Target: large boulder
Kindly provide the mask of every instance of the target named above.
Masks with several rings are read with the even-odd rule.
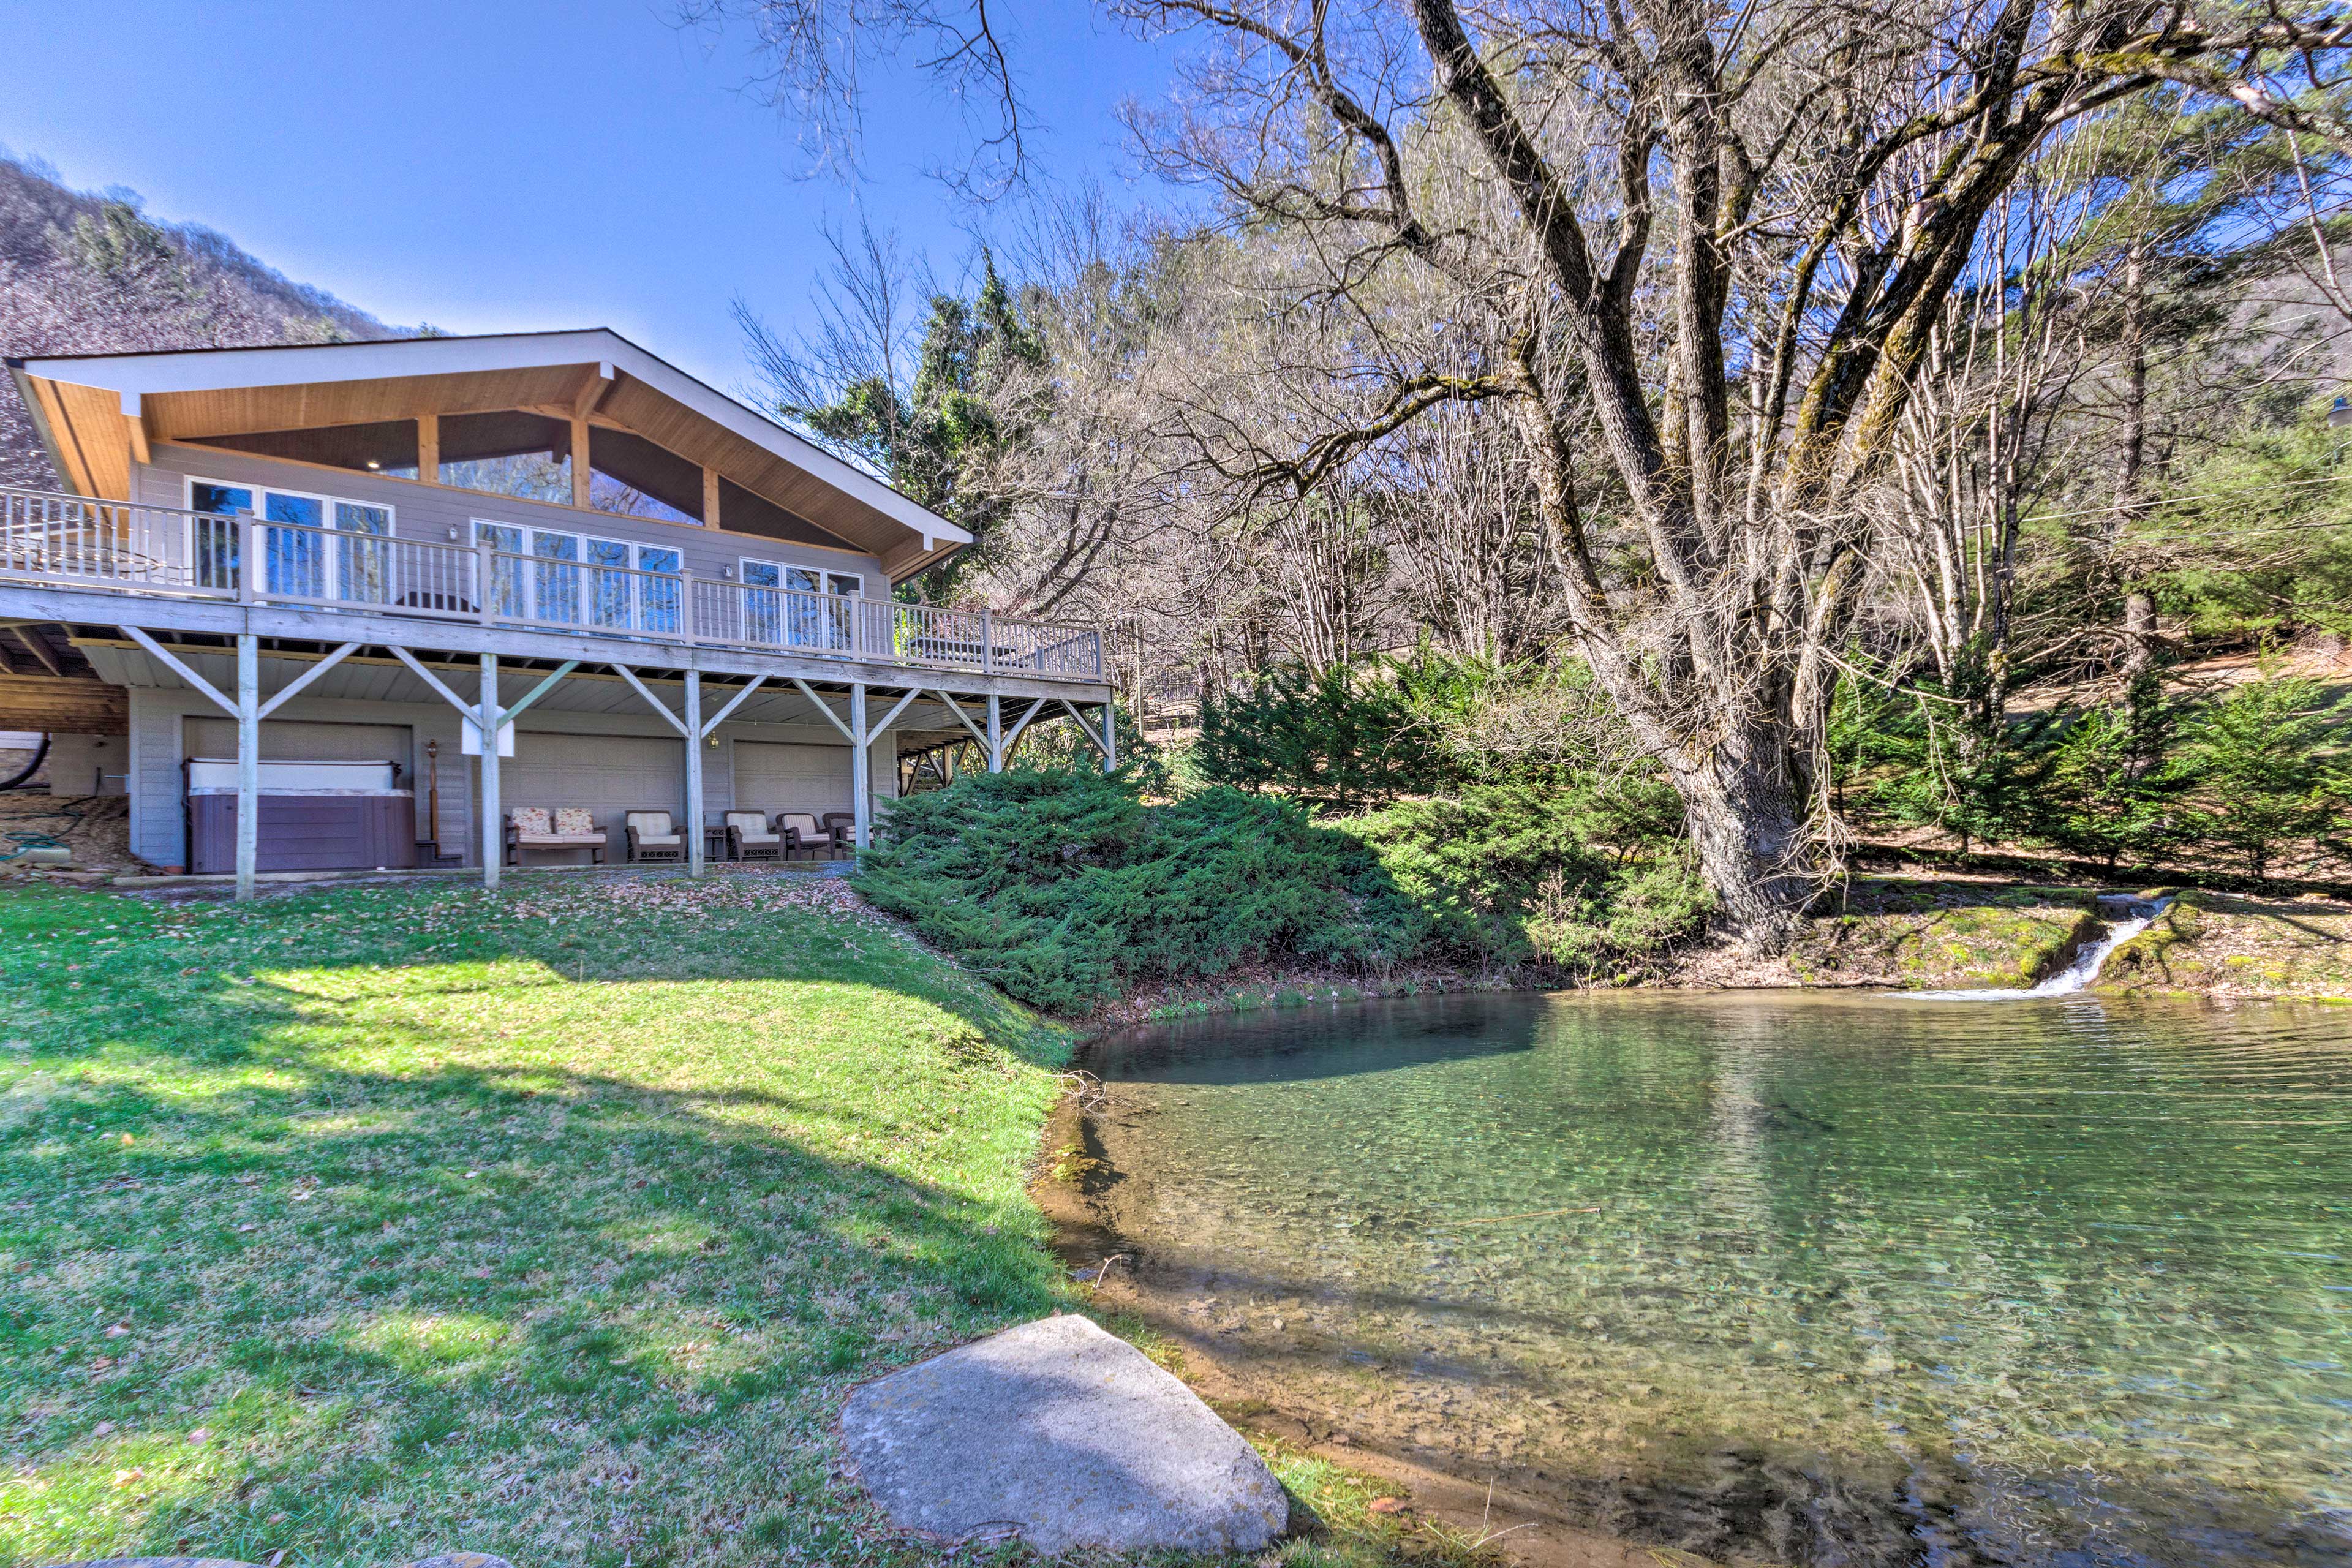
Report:
[[[1017,1534],[1045,1554],[1082,1547],[1118,1551],[1254,1552],[1265,1546],[1287,1525],[1287,1496],[1255,1450],[1176,1378],[1084,1317],[1065,1315],[1024,1324],[865,1385],[853,1393],[842,1415],[843,1436],[865,1487],[897,1524],[955,1541]]]

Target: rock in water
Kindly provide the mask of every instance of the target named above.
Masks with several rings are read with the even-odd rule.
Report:
[[[898,1525],[954,1539],[1017,1533],[1041,1553],[1078,1549],[1255,1552],[1282,1531],[1287,1522],[1288,1499],[1257,1452],[1176,1378],[1083,1316],[1055,1316],[1016,1327],[872,1383],[852,1393],[841,1417],[845,1440],[865,1486]]]

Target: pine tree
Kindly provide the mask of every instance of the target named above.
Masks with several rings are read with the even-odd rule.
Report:
[[[2190,830],[2181,800],[2191,776],[2170,753],[2176,717],[2153,673],[2141,675],[2118,706],[2064,716],[2052,745],[2038,835],[2074,853],[2100,860],[2112,872],[2126,854],[2145,862],[2160,858]]]
[[[2343,829],[2352,810],[2352,780],[2328,749],[2352,718],[2352,697],[2328,703],[2321,682],[2303,678],[2269,678],[2243,684],[2207,708],[2189,729],[2189,757],[2204,803],[2196,823],[2202,838],[2244,857],[2250,873],[2262,879],[2283,849]]]
[[[1022,320],[1018,302],[985,252],[982,282],[972,300],[944,293],[933,296],[910,383],[902,391],[881,374],[849,384],[829,405],[782,409],[823,439],[864,459],[909,499],[967,529],[975,542],[949,566],[924,574],[919,590],[934,603],[950,595],[955,584],[987,561],[992,531],[1003,519],[1003,503],[971,493],[962,481],[973,459],[1025,437],[1042,414],[1032,387],[1048,360],[1042,338]]]

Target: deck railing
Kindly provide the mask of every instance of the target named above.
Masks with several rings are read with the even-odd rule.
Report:
[[[1101,679],[1101,636],[1089,628],[997,616],[986,610],[949,609],[500,552],[488,543],[444,543],[371,533],[0,487],[0,580],[208,600],[291,605],[780,652],[922,668]]]

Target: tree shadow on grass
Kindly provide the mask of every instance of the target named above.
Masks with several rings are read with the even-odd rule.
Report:
[[[1018,1178],[1061,1039],[911,949],[881,1047],[795,1045],[789,1026],[737,1040],[710,1064],[673,1073],[639,1049],[600,1063],[578,1026],[643,991],[648,962],[555,926],[475,929],[450,952],[437,936],[338,944],[330,921],[416,912],[328,896],[226,919],[190,939],[95,904],[42,912],[78,921],[79,969],[10,961],[20,991],[0,1032],[43,1036],[0,1111],[0,1186],[12,1286],[0,1314],[0,1431],[42,1509],[0,1533],[26,1559],[197,1549],[258,1561],[394,1560],[463,1544],[528,1561],[891,1561],[899,1556],[831,1467],[830,1416],[849,1383],[1056,1304],[1061,1291]],[[668,959],[679,1008],[724,1006],[739,980],[891,989],[888,933],[800,933],[764,947],[740,932],[705,976],[686,931]],[[493,1005],[532,997],[534,963],[564,1005],[551,1023]],[[768,1042],[809,1054],[800,1064],[759,1056]],[[96,950],[110,915],[121,945],[112,960]],[[308,927],[294,949],[275,940],[291,919]]]

